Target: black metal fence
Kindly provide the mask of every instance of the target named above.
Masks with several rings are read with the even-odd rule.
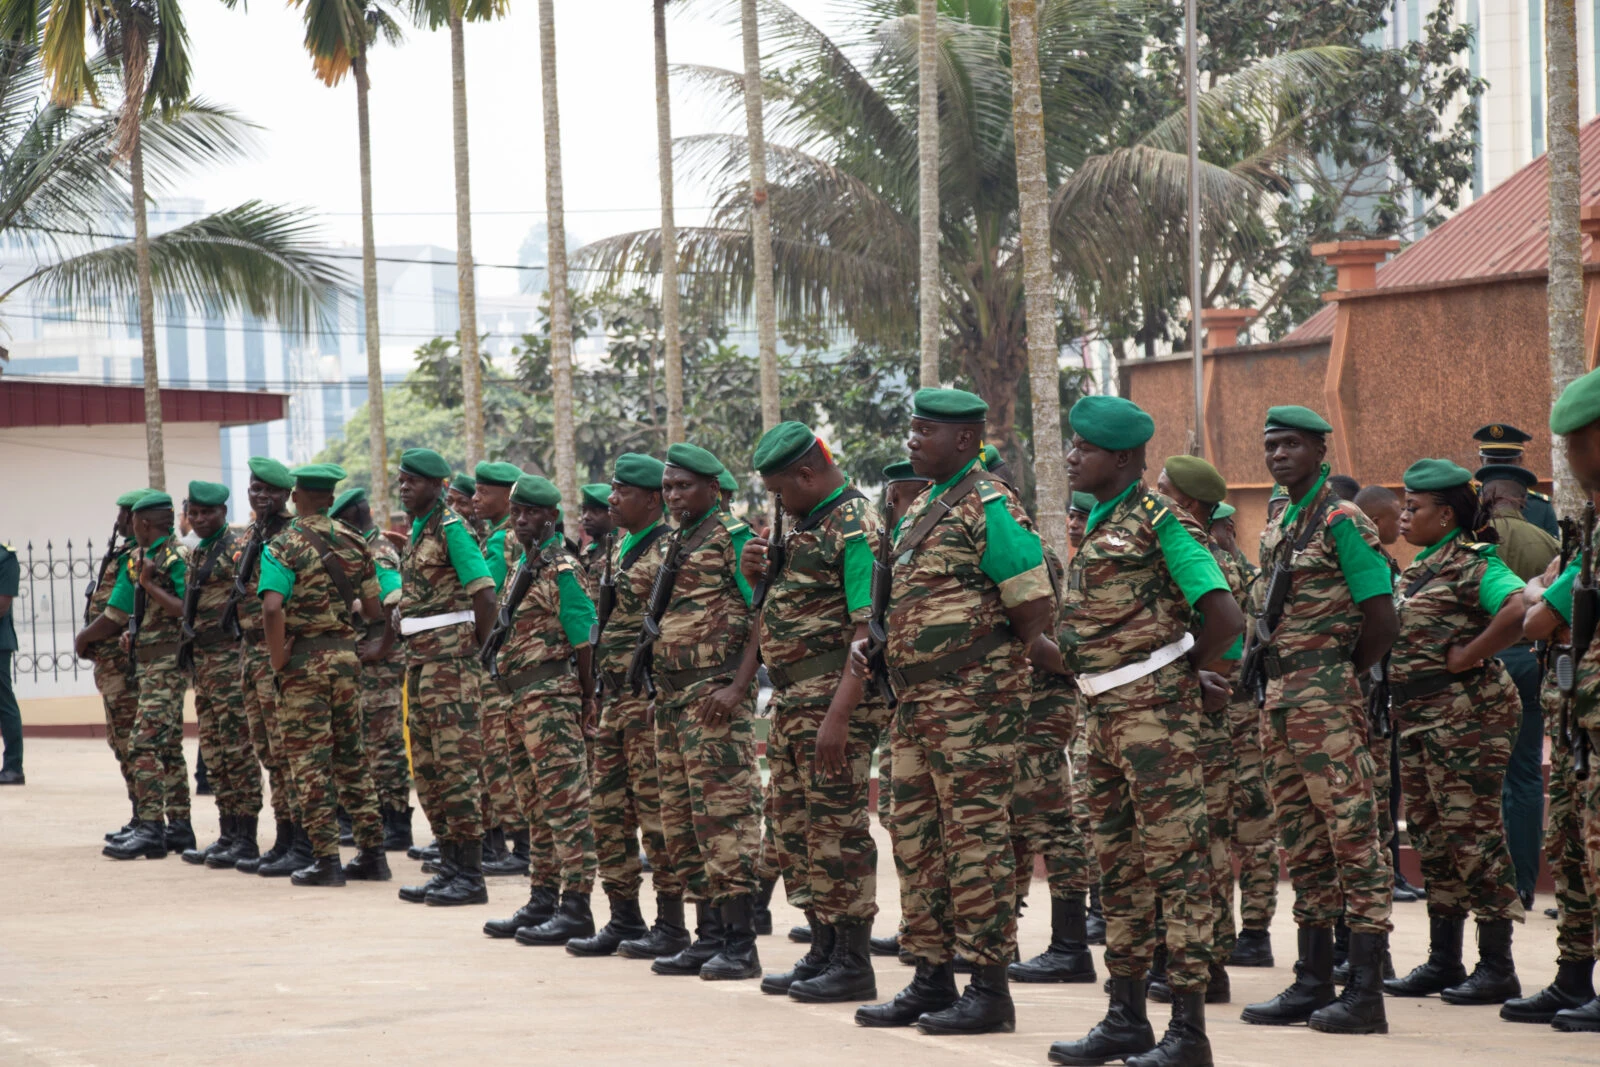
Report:
[[[87,538],[79,546],[69,539],[59,547],[47,540],[41,550],[30,541],[18,554],[20,567],[19,591],[13,606],[13,618],[20,648],[13,658],[13,679],[46,683],[75,679],[92,674],[92,663],[79,660],[74,651],[74,636],[84,623],[85,597],[99,562],[94,542]]]

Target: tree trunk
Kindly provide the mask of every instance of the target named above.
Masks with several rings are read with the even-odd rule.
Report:
[[[563,197],[553,0],[539,0],[538,8],[546,190],[553,397],[555,483],[569,507],[577,509],[579,501],[574,432],[572,342]]]
[[[146,426],[149,488],[166,490],[163,422],[154,320],[154,304],[142,154],[142,131],[140,122],[135,122],[130,132],[130,178],[135,238],[135,248]]]
[[[941,321],[942,276],[939,250],[940,236],[939,178],[940,160],[937,65],[938,61],[937,0],[919,0],[919,48],[918,52],[919,106],[918,118],[920,251],[919,260],[920,383],[923,387],[938,388]]]
[[[467,470],[471,470],[484,456],[484,423],[475,298],[475,281],[471,235],[470,176],[464,48],[464,28],[462,16],[453,3],[448,21],[451,51],[453,143],[457,234],[457,274],[459,301],[459,343],[462,369],[464,438]]]
[[[755,315],[757,327],[763,428],[769,430],[781,421],[776,343],[776,323],[770,207],[767,194],[762,82],[759,48],[759,29],[756,0],[741,0],[744,71],[744,97],[749,155]]]
[[[1019,202],[1019,232],[1022,249],[1027,339],[1032,408],[1036,520],[1042,535],[1064,561],[1068,556],[1066,513],[1067,486],[1063,457],[1059,395],[1059,360],[1056,342],[1055,299],[1049,217],[1049,196],[1038,51],[1037,0],[1009,0],[1013,90],[1013,126]]]
[[[386,524],[391,504],[388,489],[386,435],[379,321],[379,299],[372,198],[370,129],[368,105],[369,81],[365,51],[364,47],[352,60],[358,108],[358,144],[362,226],[362,275],[368,382],[369,450],[371,469],[370,497],[375,520],[382,526]]]
[[[1583,348],[1584,306],[1580,221],[1581,191],[1579,152],[1578,58],[1575,0],[1545,0],[1549,222],[1548,324],[1553,402],[1570,383],[1586,372]],[[1558,514],[1575,514],[1581,505],[1581,493],[1559,447],[1551,447],[1555,505]]]
[[[667,0],[653,0],[654,16],[656,110],[660,196],[660,252],[662,325],[667,416],[665,441],[659,447],[685,440],[683,369],[681,351],[677,242],[674,212],[673,166],[665,8]]]

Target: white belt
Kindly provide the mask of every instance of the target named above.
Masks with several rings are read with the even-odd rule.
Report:
[[[475,622],[476,618],[475,612],[471,610],[462,610],[453,612],[413,618],[401,618],[400,633],[407,636],[460,623]]]
[[[1092,697],[1144,677],[1175,661],[1188,652],[1195,644],[1193,635],[1186,632],[1180,639],[1158,649],[1147,658],[1103,673],[1077,676],[1077,684],[1081,692]]]

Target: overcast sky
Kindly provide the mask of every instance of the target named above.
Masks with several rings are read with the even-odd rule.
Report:
[[[193,0],[184,6],[192,40],[196,94],[233,108],[262,127],[260,152],[245,162],[195,177],[181,190],[215,209],[252,197],[292,204],[319,212],[330,240],[360,243],[355,90],[349,79],[330,90],[313,76],[305,54],[300,9],[264,0],[232,12],[212,0]],[[657,224],[658,206],[651,5],[649,0],[556,0],[556,10],[564,183],[569,233],[585,240]],[[481,263],[513,263],[528,228],[545,218],[537,9],[534,0],[511,0],[511,16],[498,23],[467,26],[465,39],[476,259]],[[380,244],[430,243],[455,247],[448,33],[411,29],[399,48],[378,47],[373,53],[371,107],[376,238]],[[670,60],[736,67],[741,64],[738,29],[718,14],[715,3],[700,3],[693,14],[668,13]],[[676,86],[673,116],[675,134],[703,132],[718,124],[715,113],[698,104],[692,90]],[[705,193],[679,183],[679,224],[702,221]],[[480,291],[487,295],[516,289],[515,271],[479,270]],[[801,0],[792,6],[820,21],[829,22],[829,0]]]

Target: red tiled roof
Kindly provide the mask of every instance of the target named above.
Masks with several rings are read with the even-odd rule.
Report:
[[[145,422],[142,386],[71,382],[45,382],[0,376],[0,428],[141,424]],[[287,396],[278,393],[161,389],[162,418],[166,422],[216,422],[226,426],[274,421],[285,417]]]
[[[1548,194],[1546,157],[1542,155],[1377,269],[1377,287],[1413,286],[1548,270]],[[1600,198],[1600,119],[1594,119],[1580,130],[1581,204]],[[1336,308],[1330,305],[1319,310],[1288,335],[1284,340],[1301,341],[1332,336]],[[1583,238],[1586,259],[1590,238]]]

